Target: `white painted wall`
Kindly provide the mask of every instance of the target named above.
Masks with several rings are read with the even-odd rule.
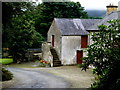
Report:
[[[89,32],[88,39],[88,45],[90,45],[94,43],[92,39],[91,39],[93,34],[95,33],[93,32]]]
[[[118,11],[120,11],[120,0],[118,3]]]
[[[118,3],[118,12],[119,10],[118,14],[118,18],[120,21],[120,0]]]
[[[76,64],[76,54],[77,50],[84,50],[84,51],[87,49],[81,49],[81,36],[62,36],[62,45],[61,56],[61,60],[63,65],[72,64]],[[83,56],[86,56],[86,53],[83,53]]]
[[[94,33],[98,33],[98,31],[89,31],[88,40],[88,45],[90,45],[94,43],[93,39],[92,41],[92,36]]]

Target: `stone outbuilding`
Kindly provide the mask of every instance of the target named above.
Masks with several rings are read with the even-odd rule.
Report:
[[[91,39],[91,35],[96,32],[99,32],[98,25],[103,25],[101,24],[108,25],[107,21],[115,19],[120,19],[120,9],[119,11],[115,11],[108,14],[102,19],[78,19],[60,18],[54,18],[53,22],[52,23],[48,32],[47,42],[43,43],[42,48],[43,46],[43,58],[51,63],[51,66],[59,66],[59,64],[65,65],[78,64],[82,64],[82,58],[87,55],[86,49],[88,44],[89,45],[93,43],[93,41]]]
[[[60,60],[62,65],[80,64],[82,63],[82,57],[86,56],[86,50],[87,46],[89,43],[88,36],[89,32],[86,31],[86,29],[93,25],[97,22],[101,20],[99,19],[73,19],[59,18],[55,18],[53,21],[51,26],[48,32],[48,36],[47,41],[52,46],[50,47],[55,49],[59,59]],[[48,51],[47,52],[48,54]]]

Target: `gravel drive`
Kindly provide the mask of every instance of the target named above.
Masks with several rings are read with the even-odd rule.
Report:
[[[62,67],[58,67],[46,68],[33,68],[31,69],[27,68],[24,69],[28,70],[38,70],[50,73],[55,75],[58,76],[65,78],[66,81],[67,79],[68,83],[69,81],[71,85],[70,88],[89,88],[91,85],[95,80],[95,75],[93,75],[92,70],[93,69],[89,69],[85,72],[86,71],[81,71],[81,68],[80,68],[76,66],[60,66]]]
[[[46,68],[38,67],[34,68],[26,67],[27,68],[23,67],[20,67],[21,65],[19,67],[19,68],[8,67],[8,68],[12,73],[13,71],[14,76],[16,76],[12,79],[14,80],[6,81],[2,83],[4,88],[10,88],[8,87],[13,88],[15,87],[20,88],[35,88],[33,87],[38,88],[89,88],[91,85],[95,80],[95,75],[92,74],[92,69],[90,69],[85,72],[86,71],[81,71],[81,69],[79,67],[75,66],[68,66],[54,67]],[[27,63],[26,66],[28,66]]]
[[[9,82],[10,84],[10,82],[14,83],[9,85],[10,86],[5,86],[9,83],[3,83],[3,88],[69,88],[70,86],[70,84],[66,81],[65,80],[65,79],[55,75],[42,71],[38,70],[33,70],[21,68],[6,68],[9,70],[13,73],[14,76],[14,80]]]

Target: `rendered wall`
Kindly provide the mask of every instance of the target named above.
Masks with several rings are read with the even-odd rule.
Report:
[[[118,11],[120,11],[120,0],[118,3]]]
[[[118,3],[118,12],[119,10],[118,14],[118,18],[120,21],[120,0]]]
[[[88,45],[90,45],[94,43],[92,39],[91,39],[93,34],[96,33],[91,31],[90,30],[88,37]]]
[[[81,36],[63,36],[62,39],[62,49],[61,60],[63,65],[72,64],[77,64],[76,61],[76,54],[77,50],[83,50],[83,57],[86,56],[86,51],[85,53],[86,49],[87,48],[81,48]]]
[[[89,31],[88,40],[88,45],[90,45],[94,43],[93,39],[92,41],[92,36],[94,33],[98,33],[100,31]]]

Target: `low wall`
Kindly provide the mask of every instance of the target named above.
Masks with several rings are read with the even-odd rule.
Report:
[[[51,66],[52,68],[53,66],[53,57],[50,51],[50,45],[51,47],[50,43],[45,42],[43,43],[42,44],[42,59],[46,61],[50,62]]]

